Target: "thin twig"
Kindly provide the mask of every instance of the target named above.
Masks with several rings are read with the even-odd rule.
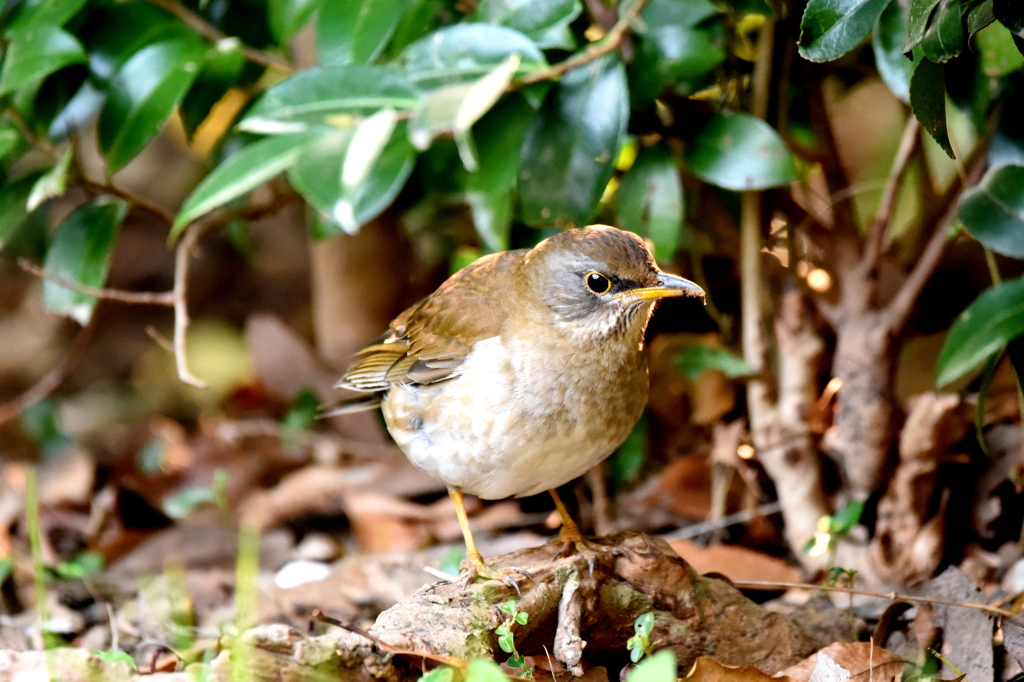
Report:
[[[190,321],[187,304],[187,285],[189,261],[198,239],[204,231],[204,223],[193,223],[186,231],[185,235],[176,248],[173,295],[174,301],[174,329],[173,348],[179,379],[184,383],[200,388],[206,388],[207,384],[193,375],[189,370],[186,349],[186,338]]]
[[[886,233],[890,224],[897,194],[908,167],[908,163],[917,145],[919,127],[916,116],[910,114],[898,149],[888,176],[876,214],[872,222],[862,263],[863,269],[869,271],[877,267]]]
[[[95,321],[98,317],[94,314],[89,323],[79,331],[70,347],[64,354],[59,364],[42,377],[37,383],[15,398],[0,405],[0,424],[6,423],[19,415],[48,396],[62,384],[82,360],[95,332]]]
[[[116,186],[112,183],[100,183],[81,175],[77,184],[93,194],[110,194],[116,196],[164,221],[169,224],[173,224],[175,215],[169,211],[135,195],[128,191]]]
[[[202,35],[213,42],[218,42],[228,37],[228,36],[210,24],[202,17],[180,3],[173,0],[147,0],[151,3],[168,11]],[[257,49],[243,44],[241,48],[242,54],[248,61],[289,74],[294,71],[293,67],[280,57],[267,51]]]
[[[947,600],[907,595],[894,592],[883,592],[814,584],[762,581],[738,581],[731,584],[739,589],[796,589],[817,590],[856,595],[875,597],[897,601],[934,604],[975,609],[1006,617],[1014,617],[1014,613],[991,605]]]
[[[522,86],[544,81],[557,79],[569,71],[611,53],[621,45],[631,25],[637,18],[648,0],[636,0],[629,9],[616,23],[601,40],[591,43],[586,49],[559,63],[527,75],[516,81],[517,85]]]
[[[89,286],[68,279],[39,267],[24,258],[19,258],[18,263],[19,267],[33,275],[53,282],[61,286],[83,294],[101,299],[116,301],[129,304],[156,305],[173,307],[174,303],[173,292],[139,292]]]
[[[889,330],[894,333],[902,329],[908,318],[915,302],[938,265],[947,243],[950,229],[959,214],[958,199],[964,189],[974,185],[981,177],[987,165],[987,140],[983,140],[978,143],[967,162],[965,174],[962,179],[956,179],[943,198],[943,212],[940,218],[936,221],[934,230],[921,256],[893,299],[885,310],[884,320]]]

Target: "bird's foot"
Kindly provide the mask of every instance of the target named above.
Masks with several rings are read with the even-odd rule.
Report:
[[[614,561],[614,556],[629,557],[629,552],[623,548],[599,543],[586,539],[580,532],[575,523],[563,526],[556,541],[563,545],[553,558],[557,559],[577,555],[582,559],[586,560],[591,576],[598,559]]]
[[[458,583],[462,589],[466,588],[478,578],[486,580],[496,580],[503,583],[516,591],[517,595],[522,596],[520,582],[524,579],[532,579],[532,575],[524,568],[514,566],[506,567],[494,567],[486,563],[479,554],[471,554],[464,563]]]

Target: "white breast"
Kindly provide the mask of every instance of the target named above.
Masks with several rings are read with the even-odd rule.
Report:
[[[391,434],[413,464],[443,482],[486,499],[531,495],[559,486],[579,476],[611,453],[635,424],[646,398],[646,371],[639,379],[628,405],[594,399],[607,394],[599,388],[583,386],[578,371],[560,352],[550,358],[534,353],[527,358],[495,337],[476,343],[457,378],[431,386],[397,386],[390,390],[383,404],[383,414]],[[602,377],[605,368],[587,375]],[[528,386],[545,387],[540,391],[526,390]]]

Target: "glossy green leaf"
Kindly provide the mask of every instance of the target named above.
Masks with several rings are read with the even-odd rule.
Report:
[[[312,68],[302,71],[272,87],[253,105],[238,125],[238,129],[259,133],[273,133],[294,132],[329,123],[339,123],[352,117],[368,115],[382,108],[391,108],[397,111],[408,111],[420,104],[421,94],[403,75],[388,67],[361,65],[338,65]]]
[[[65,148],[59,161],[51,168],[40,175],[33,185],[27,200],[27,211],[33,211],[49,199],[63,196],[66,190],[67,175],[72,155],[72,149],[70,145]]]
[[[316,45],[321,65],[329,65],[371,62],[377,57],[390,39],[408,4],[407,0],[353,0],[337,1],[325,0],[319,12],[316,30]]]
[[[910,81],[916,64],[903,55],[908,33],[907,20],[900,0],[890,0],[875,25],[872,37],[872,46],[878,71],[883,80],[896,97],[905,102],[909,102]]]
[[[446,666],[437,668],[425,674],[417,682],[455,682],[456,678],[454,669]]]
[[[670,649],[664,649],[641,661],[630,674],[631,678],[645,682],[676,682],[677,662],[674,652]]]
[[[738,356],[726,349],[697,345],[679,354],[675,359],[676,366],[692,381],[696,380],[703,371],[710,370],[716,370],[722,372],[727,378],[737,378],[752,375],[752,368],[742,357]]]
[[[989,169],[979,183],[965,191],[960,202],[960,216],[971,235],[989,249],[997,253],[1017,259],[1024,258],[1024,166],[1002,166]]]
[[[306,131],[287,135],[268,137],[248,145],[224,161],[206,176],[185,201],[174,223],[169,238],[174,240],[189,222],[207,212],[221,206],[246,193],[290,167],[305,147],[321,135],[316,131]]]
[[[0,248],[1,250],[22,225],[29,212],[27,206],[28,197],[37,179],[38,175],[33,175],[14,182],[0,184]]]
[[[223,98],[228,91],[237,84],[246,64],[241,41],[236,37],[229,37],[221,40],[208,52],[198,75],[181,103],[180,108],[183,123],[188,134],[192,135],[209,114],[214,105]]]
[[[9,31],[7,35],[9,42],[0,72],[0,96],[21,88],[37,83],[50,74],[72,64],[84,63],[88,60],[82,46],[74,36],[55,25],[45,24],[19,31]]]
[[[687,163],[696,175],[706,182],[732,191],[759,190],[785,185],[797,179],[797,169],[792,155],[776,131],[763,121],[749,114],[737,112],[724,112],[713,116],[687,150]]]
[[[967,34],[972,40],[976,33],[992,23],[996,20],[993,11],[993,5],[992,0],[967,0],[965,7],[965,21],[967,28]]]
[[[421,88],[428,90],[449,84],[475,81],[491,72],[513,55],[519,55],[518,75],[530,73],[546,67],[547,63],[543,55],[534,42],[520,32],[500,26],[476,23],[463,23],[442,28],[413,43],[400,56],[404,72],[412,83]]]
[[[950,59],[959,55],[964,47],[964,35],[961,17],[961,0],[940,0],[927,29],[920,43],[925,57],[937,63],[944,63]]]
[[[70,19],[77,14],[86,3],[86,0],[24,0],[19,6],[15,15],[5,31],[10,32],[28,30],[45,25],[62,26]]]
[[[834,60],[855,48],[868,36],[886,5],[888,0],[809,0],[801,20],[799,43],[799,53],[809,61],[822,62]]]
[[[1024,334],[1024,277],[1003,282],[984,292],[959,315],[951,328],[938,357],[936,369],[936,385],[940,387],[957,380],[981,365],[1010,342]]]
[[[323,1],[325,5],[335,4],[330,0],[268,0],[268,23],[272,34],[279,44],[284,44],[294,36],[312,17]],[[348,4],[343,1],[336,4]]]
[[[512,55],[489,73],[470,83],[455,83],[439,87],[427,94],[422,105],[417,109],[409,123],[409,137],[414,146],[421,151],[427,149],[435,138],[442,134],[454,135],[463,164],[468,171],[475,171],[479,166],[474,145],[469,135],[470,129],[498,100],[507,90],[518,67],[519,60],[517,55]]]
[[[699,91],[709,84],[716,68],[724,61],[727,54],[726,32],[723,25],[716,23],[709,26],[694,27],[676,24],[651,24],[642,35],[635,58],[629,67],[630,92],[633,100],[643,106],[657,98],[668,86],[683,94],[690,94]]]
[[[684,198],[679,171],[671,152],[664,145],[642,148],[630,169],[623,177],[617,192],[617,225],[649,239],[653,242],[656,259],[662,262],[669,262],[678,248],[683,230]]]
[[[992,0],[992,13],[1002,24],[1010,30],[1014,42],[1019,52],[1024,56],[1024,9],[1018,0]]]
[[[395,198],[411,172],[417,154],[408,139],[404,125],[399,124],[358,187],[343,183],[343,171],[354,135],[349,131],[333,130],[326,132],[302,153],[288,172],[288,178],[307,200],[334,224],[338,230],[354,233],[364,224],[381,213]],[[330,230],[330,225],[321,225],[325,229]]]
[[[174,109],[184,96],[199,72],[208,46],[197,38],[187,40],[177,40],[152,44],[142,49],[126,62],[113,80],[109,96],[100,116],[98,129],[100,148],[107,160],[109,172],[114,173],[134,158],[160,130]]]
[[[920,59],[910,82],[910,105],[923,129],[929,133],[950,158],[955,158],[948,135],[945,102],[945,80],[943,66],[926,59]]]
[[[542,49],[573,49],[576,45],[568,26],[581,14],[582,8],[580,0],[481,0],[473,19],[474,21],[504,26],[520,32],[530,38]]]
[[[904,50],[905,55],[909,53],[922,42],[932,20],[934,11],[942,0],[910,0],[908,27],[908,40]]]
[[[111,4],[93,12],[78,33],[88,53],[91,75],[100,88],[106,88],[127,61],[146,47],[152,44],[179,40],[186,41],[195,39],[195,32],[167,11],[148,2],[125,2]]]
[[[341,168],[341,186],[343,194],[347,196],[354,194],[370,175],[376,162],[380,157],[385,147],[390,140],[397,124],[397,113],[392,109],[381,109],[361,122],[354,130],[349,140],[347,149]]]
[[[527,134],[522,150],[519,187],[522,220],[531,225],[586,225],[595,213],[598,203],[614,169],[614,162],[624,137],[629,116],[628,93],[624,67],[615,56],[602,58],[566,74],[544,105]]]
[[[0,163],[4,160],[17,149],[22,146],[24,139],[18,128],[10,124],[0,122]]]
[[[520,165],[522,143],[535,112],[531,105],[520,95],[513,95],[504,100],[475,126],[474,131],[478,140],[479,170],[465,175],[465,198],[471,209],[475,228],[483,244],[492,252],[507,250],[509,246],[509,235],[513,211],[513,193]]]
[[[106,279],[111,254],[119,228],[128,210],[128,202],[110,197],[100,197],[77,208],[57,227],[43,264],[45,270],[67,280],[91,287],[101,287]],[[47,310],[69,316],[84,325],[88,323],[96,303],[95,298],[61,286],[50,280],[44,280],[43,285],[43,300]]]

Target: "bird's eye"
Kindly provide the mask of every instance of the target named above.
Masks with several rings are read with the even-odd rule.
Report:
[[[611,282],[609,278],[599,272],[591,271],[585,277],[585,281],[588,288],[595,294],[606,294],[611,288]]]

